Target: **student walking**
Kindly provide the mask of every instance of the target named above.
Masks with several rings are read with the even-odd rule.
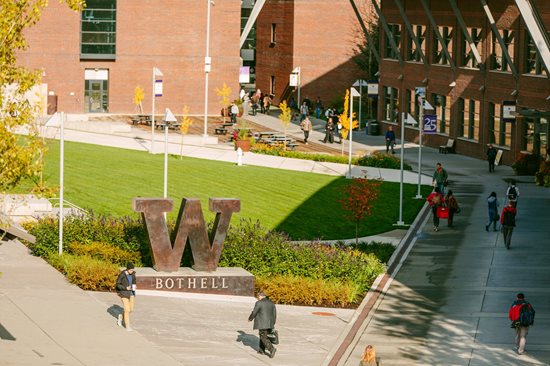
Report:
[[[513,231],[515,224],[516,209],[513,204],[510,200],[507,205],[503,208],[500,219],[502,228],[502,232],[506,249],[510,249],[511,239]]]
[[[371,345],[367,345],[363,353],[359,366],[378,366],[379,364],[379,358],[376,357],[376,352],[373,346]]]
[[[305,116],[307,117],[300,123],[300,126],[304,134],[304,144],[306,145],[308,144],[307,140],[308,142],[309,135],[312,130],[312,124],[309,118],[309,116]]]
[[[276,351],[277,351],[271,342],[268,336],[272,331],[275,326],[276,320],[276,308],[274,303],[268,298],[264,292],[259,292],[257,296],[258,301],[256,302],[253,310],[249,317],[249,321],[255,320],[254,321],[253,329],[259,329],[259,349],[258,353],[266,355],[265,349],[268,349],[270,358],[274,358]]]
[[[395,153],[394,149],[396,138],[395,132],[393,130],[393,126],[389,126],[388,129],[385,134],[386,144],[386,153],[388,153],[390,148],[393,155]]]
[[[334,132],[334,125],[332,117],[331,119],[330,117],[326,124],[325,129],[325,137],[323,141],[325,144],[328,140],[329,143],[333,143],[334,141],[333,130]]]
[[[301,105],[299,110],[300,114],[300,122],[304,120],[309,114],[309,109],[305,101],[304,101],[302,105]]]
[[[515,300],[511,306],[509,312],[509,318],[512,322],[511,327],[515,329],[515,342],[517,353],[520,355],[525,354],[526,338],[530,326],[534,325],[535,311],[532,305],[526,301],[523,293],[518,293]]]
[[[427,197],[427,200],[432,210],[433,220],[433,229],[434,231],[438,231],[439,225],[439,218],[437,214],[438,208],[439,207],[444,204],[444,197],[441,193],[438,187],[435,187],[434,191]]]
[[[445,193],[445,187],[447,184],[448,179],[448,175],[447,171],[443,168],[441,163],[439,161],[436,165],[436,170],[434,171],[433,178],[433,186],[439,188],[439,192],[444,195]]]
[[[460,212],[460,209],[457,201],[453,194],[453,190],[449,190],[446,196],[445,197],[445,203],[448,208],[449,213],[448,222],[448,227],[452,227],[453,226],[453,222],[454,214]]]
[[[488,144],[488,149],[486,153],[488,162],[489,164],[489,172],[494,172],[496,156],[497,156],[497,150],[492,144]]]
[[[507,200],[512,203],[514,207],[517,207],[517,202],[520,194],[519,193],[519,189],[516,185],[515,181],[511,181],[507,189],[506,194]]]
[[[496,192],[492,192],[487,199],[488,209],[488,214],[489,220],[485,226],[485,230],[488,231],[492,223],[493,226],[493,231],[497,231],[497,222],[499,221],[500,217],[498,213],[498,206],[499,206]]]
[[[123,304],[124,313],[122,320],[122,315],[118,315],[118,320],[117,322],[119,326],[122,326],[122,321],[124,319],[124,324],[127,331],[132,331],[130,324],[130,314],[134,308],[135,301],[136,279],[134,267],[133,263],[129,262],[126,267],[119,275],[116,282],[116,290],[119,297],[120,297]]]

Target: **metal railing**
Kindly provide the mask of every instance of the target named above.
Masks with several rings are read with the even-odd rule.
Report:
[[[63,206],[64,208],[69,207],[67,208],[72,209],[86,216],[90,215],[89,214],[88,210],[87,210],[76,205],[64,199],[63,202]],[[52,203],[52,207],[56,208],[57,207],[61,207],[61,205],[60,198],[55,197],[57,198],[49,198],[48,200]]]

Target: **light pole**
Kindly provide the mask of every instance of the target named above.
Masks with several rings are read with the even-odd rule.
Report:
[[[415,91],[419,98],[420,106],[418,126],[419,126],[419,139],[418,162],[418,185],[416,199],[422,199],[421,188],[421,175],[422,153],[422,146],[423,124],[424,126],[423,117],[424,103],[425,95],[426,91],[424,87],[416,87]]]
[[[165,145],[164,158],[164,198],[167,198],[168,173],[168,129],[169,123],[178,122],[176,118],[169,108],[166,108],[164,118],[164,126],[165,132],[164,141]]]
[[[353,139],[352,135],[353,127],[353,97],[356,97],[361,95],[359,93],[355,88],[351,87],[350,90],[350,99],[349,132],[349,149],[348,164],[349,168],[348,175],[348,179],[352,179],[352,169],[351,165],[352,155],[352,145]]]
[[[152,128],[151,133],[152,131],[151,140],[151,146],[150,153],[153,154],[154,152],[154,145],[155,123],[155,99],[157,95],[162,97],[162,80],[159,81],[160,84],[157,89],[157,82],[156,77],[162,77],[163,73],[157,68],[153,66],[152,75],[152,107],[151,124]]]
[[[359,79],[352,85],[355,87],[359,86],[359,108],[358,113],[359,119],[359,128],[361,128],[362,112],[362,87],[364,86],[368,86],[368,84],[365,80],[361,79]]]
[[[206,137],[208,136],[207,128],[208,108],[208,93],[209,77],[209,73],[211,70],[211,58],[209,55],[210,31],[210,22],[211,6],[214,0],[207,0],[207,18],[206,41],[205,66],[204,65],[205,77],[205,86],[204,109],[204,131],[203,136]]]
[[[60,256],[63,251],[63,237],[64,205],[64,125],[65,113],[61,111],[60,132],[60,194],[59,217],[59,237],[58,252]]]

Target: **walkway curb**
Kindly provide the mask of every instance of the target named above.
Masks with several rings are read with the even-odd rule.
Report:
[[[430,211],[428,203],[426,202],[396,249],[388,262],[388,267],[386,273],[379,275],[374,282],[360,305],[355,312],[350,321],[328,354],[321,366],[337,366],[342,364],[341,362],[346,360],[363,332],[370,314],[381,294],[384,294],[389,284],[388,282],[396,275],[411,249],[417,234],[424,222]]]

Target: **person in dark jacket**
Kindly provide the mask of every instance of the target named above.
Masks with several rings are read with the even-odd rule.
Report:
[[[516,336],[515,342],[516,344],[517,352],[520,356],[525,352],[526,338],[528,331],[530,325],[523,325],[516,321],[511,325],[515,328]],[[518,293],[515,300],[512,304],[511,308],[518,305],[528,306],[532,307],[525,299],[524,293]],[[534,314],[533,317],[534,319]]]
[[[432,210],[433,220],[433,228],[434,232],[439,230],[439,218],[437,215],[437,208],[442,205],[444,204],[444,197],[441,193],[438,187],[435,187],[434,191],[427,197],[427,201],[429,204]]]
[[[489,172],[494,172],[495,166],[495,162],[498,151],[497,150],[492,144],[488,144],[488,148],[486,153],[488,162],[489,164]]]
[[[493,231],[497,231],[498,211],[498,203],[497,196],[496,192],[492,192],[488,198],[487,200],[488,206],[488,212],[489,220],[487,224],[485,226],[485,230],[488,231],[492,223],[493,227]]]
[[[257,296],[258,301],[256,302],[253,310],[249,317],[249,321],[255,320],[254,321],[253,329],[258,329],[260,341],[259,344],[259,349],[258,353],[262,354],[266,354],[265,349],[269,349],[269,357],[272,358],[275,356],[276,350],[267,336],[272,332],[276,322],[276,308],[274,303],[268,298],[264,292],[259,292]]]
[[[126,267],[119,275],[116,282],[116,290],[118,295],[121,299],[123,304],[124,314],[124,324],[127,331],[132,331],[130,324],[130,313],[134,310],[136,283],[136,279],[134,267],[133,263],[129,262]],[[118,325],[122,327],[122,315],[118,315]]]
[[[396,139],[396,136],[392,126],[389,126],[388,129],[385,134],[386,144],[386,153],[388,153],[390,148],[391,148],[392,155],[393,154],[395,154],[394,148]]]
[[[433,186],[439,188],[439,192],[444,195],[445,193],[445,186],[447,185],[448,175],[447,171],[443,168],[441,163],[438,162],[436,165],[436,170],[434,171],[433,178]]]
[[[445,203],[449,210],[448,224],[448,228],[453,226],[453,222],[454,214],[458,212],[459,210],[459,206],[456,199],[453,194],[453,190],[449,190],[446,196],[445,197]]]
[[[511,240],[512,234],[515,224],[516,209],[514,206],[513,202],[509,201],[506,207],[503,208],[500,219],[501,224],[502,228],[502,232],[506,249],[510,249]]]

